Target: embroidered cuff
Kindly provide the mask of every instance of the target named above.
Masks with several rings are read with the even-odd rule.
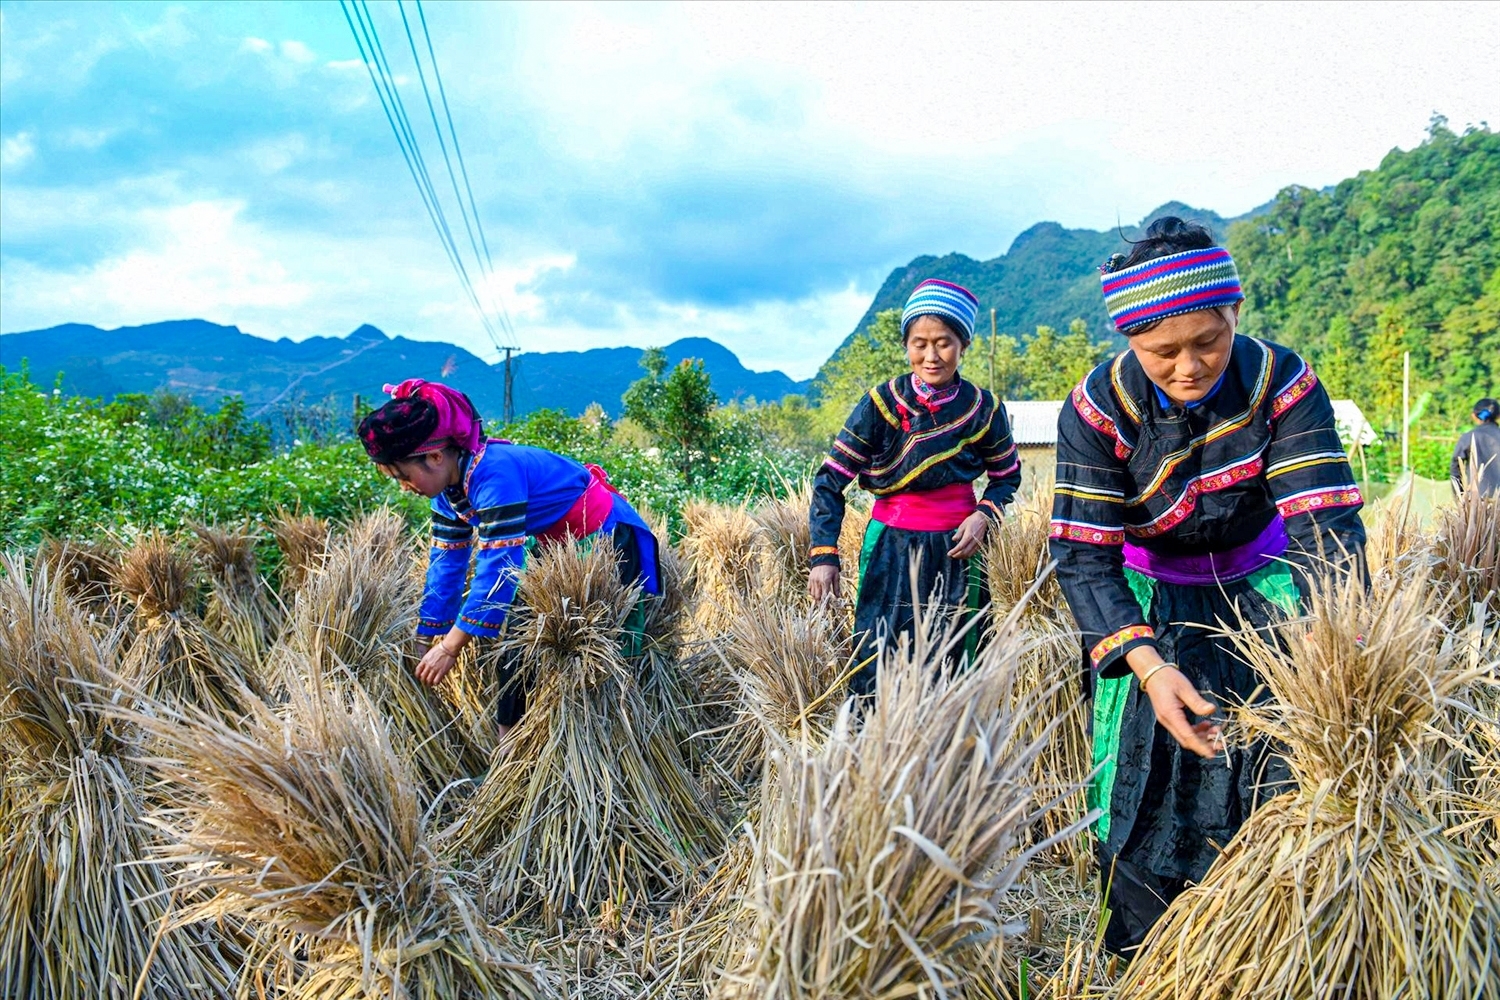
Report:
[[[420,619],[415,633],[420,636],[430,636],[445,635],[453,626],[454,620],[441,621],[425,619]]]
[[[1095,645],[1090,652],[1091,666],[1105,676],[1116,676],[1122,672],[1116,668],[1123,662],[1124,654],[1137,646],[1145,644],[1155,645],[1154,631],[1149,625],[1139,624],[1125,627],[1105,638]]]
[[[460,615],[457,627],[462,631],[472,636],[489,638],[497,636],[503,625],[503,616],[495,622],[487,622],[472,618],[467,615]]]
[[[992,523],[999,525],[1003,520],[1003,511],[1002,507],[987,499],[979,500],[978,509],[986,515]]]
[[[841,563],[837,546],[815,546],[810,549],[810,566],[814,567],[825,565],[831,565],[838,568]]]

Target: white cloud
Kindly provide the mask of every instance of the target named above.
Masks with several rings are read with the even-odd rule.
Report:
[[[252,36],[245,38],[241,45],[241,51],[262,54],[270,53],[275,47],[267,40]]]
[[[281,42],[280,51],[283,57],[293,62],[301,64],[309,64],[317,61],[317,56],[305,43],[295,40],[288,40]]]
[[[277,258],[264,234],[238,220],[244,204],[233,201],[196,201],[169,208],[140,211],[135,216],[144,244],[77,271],[51,270],[23,261],[8,261],[3,278],[5,298],[14,302],[17,288],[27,289],[22,324],[6,324],[16,329],[67,321],[66,316],[83,316],[107,326],[155,321],[167,317],[199,317],[232,323],[242,309],[293,309],[306,303],[315,290],[311,284],[295,278]]]
[[[33,132],[23,131],[0,141],[0,166],[13,170],[23,165],[35,155],[35,145]]]

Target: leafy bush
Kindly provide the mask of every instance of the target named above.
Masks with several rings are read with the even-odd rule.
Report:
[[[427,520],[427,501],[402,492],[376,471],[356,442],[301,443],[277,452],[264,425],[247,420],[238,400],[228,400],[212,413],[178,397],[130,395],[107,403],[45,391],[31,382],[27,372],[11,373],[0,367],[0,547],[33,545],[45,535],[84,537],[104,531],[157,527],[174,530],[195,522],[262,524],[282,508],[340,520],[387,503],[421,526]],[[707,415],[711,432],[691,486],[677,463],[618,438],[602,413],[574,419],[558,411],[541,410],[499,432],[500,437],[553,450],[604,467],[621,493],[679,530],[681,506],[693,496],[733,502],[784,492],[811,473],[813,458],[775,443],[754,410],[721,407]]]
[[[262,426],[249,422],[234,399],[212,414],[178,398],[127,396],[108,404],[39,390],[25,373],[0,371],[0,546],[32,545],[44,535],[87,536],[108,529],[157,526],[174,530],[194,521],[224,522],[261,521],[282,507],[337,519],[386,502],[414,517],[422,517],[420,501],[405,496],[375,473],[356,443],[299,446],[276,455]]]

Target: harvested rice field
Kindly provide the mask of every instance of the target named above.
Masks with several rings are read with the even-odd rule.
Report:
[[[1288,758],[1296,785],[1253,816],[1203,880],[1173,904],[1130,967],[1106,954],[1086,795],[1092,753],[1074,624],[1046,565],[1046,490],[1018,503],[984,553],[994,600],[977,660],[957,674],[940,667],[963,636],[936,614],[881,662],[878,696],[858,711],[842,696],[851,668],[851,607],[813,605],[806,594],[807,493],[749,508],[696,504],[684,511],[685,538],[663,557],[666,593],[648,600],[645,648],[622,642],[634,602],[604,551],[542,546],[530,558],[506,635],[475,646],[436,689],[416,681],[414,632],[426,544],[383,511],[343,525],[287,515],[262,537],[230,525],[8,553],[0,567],[0,834],[0,997],[303,1000],[523,998],[940,998],[1478,998],[1500,995],[1500,503],[1470,494],[1426,528],[1394,509],[1370,523],[1370,586],[1323,583],[1307,616],[1233,640],[1276,698],[1231,712],[1229,733],[1272,738]],[[526,715],[502,744],[492,722],[500,658],[519,664],[529,686]],[[850,547],[863,526],[850,511]]]

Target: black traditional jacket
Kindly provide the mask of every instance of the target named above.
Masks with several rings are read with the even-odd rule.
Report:
[[[1358,512],[1363,503],[1337,432],[1330,400],[1309,365],[1291,349],[1236,335],[1225,374],[1211,396],[1191,409],[1165,401],[1129,350],[1094,369],[1073,391],[1059,415],[1056,482],[1050,544],[1060,583],[1084,637],[1094,667],[1111,677],[1125,672],[1124,654],[1139,644],[1154,643],[1154,634],[1125,578],[1122,546],[1126,540],[1167,556],[1223,552],[1256,539],[1280,511],[1290,542],[1285,555],[1305,596],[1307,570],[1362,557],[1364,531]]]
[[[811,565],[839,565],[838,541],[846,507],[845,489],[857,479],[861,488],[880,497],[912,491],[925,491],[986,478],[986,487],[978,507],[998,522],[1003,505],[1012,499],[1021,479],[1020,463],[1004,406],[993,394],[959,378],[954,391],[945,390],[924,400],[907,374],[872,388],[856,406],[834,442],[832,451],[815,477],[811,514]]]

